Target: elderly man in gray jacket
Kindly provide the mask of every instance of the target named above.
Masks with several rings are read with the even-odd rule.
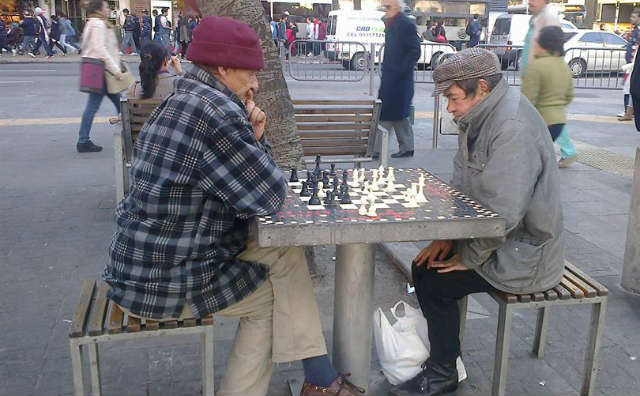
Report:
[[[434,71],[435,95],[444,94],[448,100],[447,110],[453,114],[459,128],[459,147],[454,159],[453,186],[499,214],[507,221],[505,238],[494,238],[433,242],[415,258],[412,271],[418,299],[429,326],[431,354],[421,374],[394,390],[396,394],[438,395],[456,390],[458,380],[455,360],[460,354],[458,300],[469,294],[497,290],[513,293],[529,293],[542,291],[556,286],[562,278],[564,265],[564,241],[561,203],[553,145],[544,120],[518,89],[510,87],[502,77],[500,65],[496,55],[483,49],[473,48],[458,53],[446,61]]]

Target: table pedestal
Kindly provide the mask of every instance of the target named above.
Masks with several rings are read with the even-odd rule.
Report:
[[[335,368],[341,373],[351,373],[349,380],[356,385],[368,390],[370,374],[372,339],[375,262],[375,244],[349,244],[337,246],[337,254],[335,276],[333,362]]]

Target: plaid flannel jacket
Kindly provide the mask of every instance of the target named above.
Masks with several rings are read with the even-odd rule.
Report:
[[[116,210],[117,229],[109,249],[109,258],[102,278],[110,285],[109,297],[135,314],[156,319],[180,316],[186,301],[191,301],[194,316],[201,317],[220,310],[242,299],[255,290],[267,277],[268,269],[261,264],[237,260],[236,256],[245,248],[248,234],[248,223],[253,216],[275,213],[284,202],[287,186],[285,177],[275,164],[267,140],[257,141],[247,117],[246,108],[236,95],[205,71],[193,65],[191,72],[175,82],[174,92],[153,112],[141,131],[134,147],[134,160],[131,171],[132,185],[129,195],[120,202]]]

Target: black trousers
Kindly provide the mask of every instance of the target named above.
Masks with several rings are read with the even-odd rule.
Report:
[[[636,128],[640,133],[640,96],[638,96],[632,93],[631,95],[633,104],[634,119]]]
[[[426,264],[420,267],[412,266],[412,274],[415,290],[420,306],[428,324],[428,334],[431,348],[430,359],[439,363],[454,363],[460,352],[459,332],[460,328],[460,315],[458,301],[469,294],[496,290],[474,270],[457,271],[441,274],[434,269],[426,269]]]
[[[564,128],[565,124],[551,124],[553,125],[548,125],[548,129],[551,135],[553,143],[554,142],[555,142],[560,134],[561,134]]]

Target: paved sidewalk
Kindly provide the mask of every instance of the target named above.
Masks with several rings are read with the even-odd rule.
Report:
[[[104,123],[113,108],[104,105],[91,137],[106,150],[96,154],[77,154],[74,149],[83,94],[64,90],[64,101],[75,104],[68,109],[52,100],[47,102],[53,109],[37,101],[44,114],[36,113],[27,100],[14,109],[0,108],[0,240],[0,321],[3,325],[0,340],[0,395],[70,395],[72,387],[67,331],[83,278],[98,277],[106,259],[106,248],[113,232],[114,186],[112,136],[117,127]],[[640,314],[640,297],[624,293],[619,286],[632,179],[604,166],[600,169],[580,163],[560,172],[567,237],[567,258],[610,288],[606,330],[603,336],[596,395],[637,395],[640,388]],[[514,395],[573,395],[579,393],[589,311],[588,307],[561,307],[552,311],[546,359],[539,361],[530,356],[535,320],[534,311],[520,311],[514,317],[507,392]],[[191,337],[104,346],[102,350],[103,395],[198,395],[200,390],[200,361],[199,340]],[[490,393],[497,314],[497,307],[489,297],[477,294],[466,332],[463,357],[469,376],[456,395],[485,395]],[[602,155],[617,155],[627,158],[640,142],[640,135],[629,125],[571,120],[571,132],[582,151],[607,150]],[[430,151],[431,119],[422,117],[415,122],[417,153],[412,159],[391,160],[393,167],[422,166],[446,180],[450,179],[456,136],[441,136],[441,149]],[[335,248],[318,247],[316,264],[311,268],[326,337],[331,349]],[[377,256],[375,305],[387,308],[402,298],[417,307],[415,296],[406,294],[406,279],[379,249]],[[215,359],[216,381],[220,381],[237,322],[220,318],[216,324]],[[287,378],[303,378],[300,363],[276,367],[269,394],[285,395]],[[337,85],[289,82],[293,96],[335,95]],[[610,117],[616,104],[590,104],[578,100],[569,112]],[[379,364],[374,350],[372,394],[387,395],[388,385],[379,372]],[[430,111],[429,87],[421,86],[416,92],[417,111]],[[340,87],[348,95],[362,95],[365,85]],[[427,242],[406,245],[406,252],[421,247]],[[62,118],[68,121],[47,123],[45,117]],[[36,94],[37,86],[24,88],[27,95]],[[60,92],[45,92],[50,98],[62,98]],[[32,120],[19,123],[7,121],[14,119]]]

